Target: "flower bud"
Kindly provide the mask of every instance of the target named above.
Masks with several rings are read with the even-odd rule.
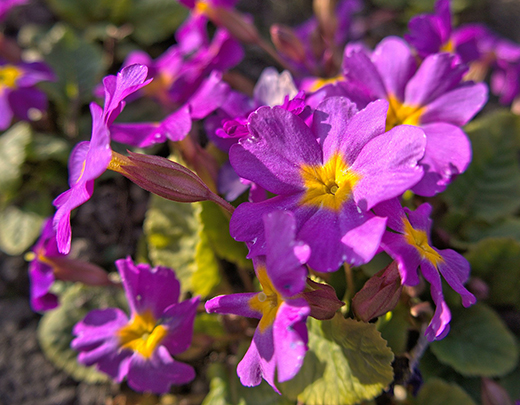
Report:
[[[279,24],[275,24],[270,29],[271,38],[273,43],[278,51],[292,60],[298,63],[304,63],[306,58],[304,46],[291,28]]]
[[[352,300],[352,309],[357,318],[363,321],[367,322],[372,319],[378,317],[395,308],[399,300],[403,288],[399,274],[397,262],[393,261],[390,265],[373,276],[367,281],[361,290],[356,293]]]
[[[129,152],[129,156],[123,156],[113,151],[113,156],[108,168],[120,173],[144,189],[167,199],[174,201],[187,203],[210,200],[218,204],[231,213],[234,209],[232,206],[220,197],[211,191],[208,187],[195,173],[183,166],[166,158]]]
[[[44,262],[52,267],[55,278],[61,280],[65,281],[80,282],[87,285],[94,286],[105,286],[113,284],[108,275],[108,273],[98,266],[91,263],[75,259],[71,259],[64,256],[53,256],[51,257],[45,257]]]
[[[212,7],[207,9],[205,13],[216,25],[221,26],[227,29],[233,37],[245,44],[257,44],[260,40],[260,36],[256,28],[253,24],[250,18],[234,10],[221,7]]]
[[[297,296],[305,299],[310,306],[311,311],[310,316],[320,320],[325,320],[333,318],[336,311],[345,304],[337,298],[334,288],[327,284],[318,283],[308,278],[305,290]]]
[[[482,380],[481,391],[482,405],[514,405],[512,400],[505,389],[498,383],[488,378],[483,377]]]

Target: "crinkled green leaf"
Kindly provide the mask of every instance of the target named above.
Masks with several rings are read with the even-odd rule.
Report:
[[[468,394],[459,386],[453,383],[448,383],[438,378],[434,378],[426,382],[422,387],[418,394],[417,401],[417,405],[477,405]]]
[[[247,259],[248,249],[244,243],[238,242],[231,237],[229,233],[229,220],[218,205],[208,201],[201,202],[202,208],[200,215],[203,226],[203,232],[208,236],[208,241],[213,249],[219,257],[240,267],[252,268],[251,260]]]
[[[64,370],[75,379],[91,383],[108,381],[110,379],[104,374],[99,372],[93,367],[85,367],[77,362],[77,353],[69,347],[73,338],[72,331],[75,324],[83,319],[90,310],[111,307],[125,308],[126,302],[124,298],[124,293],[121,289],[102,287],[89,287],[76,284],[69,286],[60,298],[60,306],[54,310],[46,312],[41,319],[37,331],[40,345],[46,357],[54,363],[56,367]]]
[[[302,368],[295,378],[280,385],[282,392],[290,398],[296,399],[308,405],[345,405],[354,404],[376,397],[393,379],[393,370],[391,365],[394,356],[377,330],[374,324],[360,322],[350,319],[344,319],[341,315],[337,314],[331,321],[318,321],[312,318],[308,320],[309,340],[309,350],[306,355]]]
[[[154,266],[162,265],[174,269],[179,280],[183,291],[191,290],[192,286],[191,279],[197,269],[195,259],[195,254],[199,238],[199,229],[198,214],[200,210],[200,205],[174,202],[152,195],[144,224],[144,231],[147,239],[149,256]]]
[[[6,198],[9,194],[14,192],[21,183],[21,167],[26,158],[26,148],[31,140],[31,130],[29,124],[21,122],[16,124],[0,136],[0,195],[3,195],[2,199]]]
[[[12,255],[19,255],[32,246],[40,234],[41,228],[44,218],[33,212],[25,211],[14,206],[10,206],[0,213],[0,249],[6,253]]]
[[[191,279],[192,289],[193,292],[204,297],[209,295],[214,288],[220,283],[220,273],[217,258],[210,246],[207,235],[201,231],[199,233],[199,240],[196,247],[195,258],[196,269]]]
[[[493,310],[484,304],[479,303],[469,308],[456,308],[452,310],[451,331],[443,340],[433,342],[430,347],[439,361],[448,365],[461,374],[467,376],[482,376],[491,377],[502,376],[514,369],[518,361],[518,350],[515,339],[499,317]]]
[[[501,238],[491,238],[483,240],[471,247],[466,256],[471,265],[473,275],[483,279],[489,287],[489,292],[488,303],[495,305],[514,305],[520,311],[520,242],[513,239]]]
[[[491,222],[515,212],[520,206],[520,169],[518,165],[516,139],[520,126],[520,118],[508,112],[499,111],[474,121],[466,127],[466,131],[472,141],[473,159],[466,172],[461,175],[451,184],[443,195],[449,203],[451,210],[462,213],[468,218],[476,218]]]
[[[149,256],[154,266],[160,265],[169,267],[175,270],[183,291],[190,291],[198,295],[207,296],[220,281],[219,264],[200,222],[200,214],[202,207],[200,203],[187,204],[170,201],[154,195],[151,199],[144,225],[144,229],[148,244]]]

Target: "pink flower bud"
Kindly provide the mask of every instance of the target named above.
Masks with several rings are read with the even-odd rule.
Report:
[[[514,405],[512,400],[505,389],[498,383],[488,378],[483,377],[482,380],[481,391],[482,405]]]
[[[296,296],[301,297],[307,301],[311,309],[310,316],[320,320],[325,320],[333,318],[336,311],[345,304],[337,298],[334,288],[329,285],[315,282],[308,278],[306,287],[304,291]]]
[[[399,300],[403,288],[399,274],[397,262],[393,261],[390,265],[373,276],[368,280],[360,291],[352,298],[352,309],[357,318],[366,322],[374,318],[378,317],[395,308]]]
[[[260,36],[256,28],[252,23],[249,18],[232,9],[229,9],[221,7],[211,7],[204,13],[217,25],[226,28],[231,34],[235,38],[245,44],[257,44],[260,40]]]
[[[98,266],[91,263],[75,259],[71,259],[65,256],[54,256],[50,257],[46,257],[45,262],[53,267],[54,278],[65,281],[80,282],[87,285],[94,286],[105,286],[113,284],[108,275],[108,273]]]

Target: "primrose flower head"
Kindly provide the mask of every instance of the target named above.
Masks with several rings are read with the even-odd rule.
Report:
[[[280,209],[292,211],[296,219],[296,237],[310,246],[312,252],[308,264],[317,271],[335,271],[345,261],[356,265],[368,262],[377,251],[386,220],[373,215],[369,210],[378,203],[401,194],[420,180],[423,174],[416,162],[424,155],[425,137],[421,129],[410,126],[398,126],[385,134],[385,125],[388,103],[382,99],[370,104],[360,112],[351,101],[342,97],[329,97],[314,110],[311,129],[297,115],[278,107],[263,107],[250,115],[248,126],[250,134],[230,149],[230,161],[238,175],[254,182],[277,196],[259,203],[244,203],[238,206],[231,219],[230,232],[235,239],[250,242],[250,257],[265,254],[265,243],[261,218],[264,214]]]
[[[303,265],[309,257],[309,246],[295,240],[295,218],[290,212],[277,211],[263,217],[267,242],[267,256],[254,258],[255,269],[262,291],[257,293],[244,293],[215,297],[206,303],[206,312],[213,312],[238,315],[256,318],[260,320],[249,349],[238,366],[237,371],[243,386],[257,386],[263,378],[278,392],[274,382],[276,369],[278,382],[287,381],[295,376],[301,367],[307,348],[308,335],[305,323],[311,310],[305,299],[298,295],[304,291],[307,271]]]
[[[55,76],[47,65],[40,62],[11,64],[0,59],[0,131],[8,128],[14,116],[22,120],[30,121],[39,117],[47,108],[47,99],[45,94],[34,86],[41,81],[51,81],[55,80]]]
[[[383,98],[389,101],[386,125],[387,130],[401,124],[419,126],[423,129],[427,140],[425,154],[420,163],[425,170],[425,177],[411,190],[420,195],[431,196],[443,190],[455,177],[466,169],[471,159],[471,148],[469,140],[460,127],[466,124],[483,106],[487,100],[487,87],[484,83],[461,82],[468,67],[461,63],[457,56],[446,53],[430,55],[417,67],[416,59],[408,45],[401,38],[388,37],[379,43],[370,55],[365,51],[358,48],[347,49],[343,63],[344,74],[348,82],[357,90],[356,99],[361,99],[360,94],[363,94],[367,101]]]
[[[120,383],[126,377],[130,387],[138,391],[167,392],[172,384],[179,385],[186,384],[195,378],[195,372],[191,366],[174,360],[171,356],[186,351],[191,342],[194,320],[199,297],[179,302],[180,286],[172,270],[164,267],[151,268],[145,264],[134,264],[131,258],[118,260],[116,264],[121,276],[131,312],[130,319],[120,308],[110,308],[91,311],[84,319],[75,326],[73,332],[75,337],[70,346],[79,352],[78,361],[86,365],[94,365]]]
[[[449,331],[449,323],[451,319],[451,314],[442,294],[441,274],[455,291],[461,295],[463,306],[468,307],[476,302],[476,297],[462,285],[468,280],[470,269],[469,264],[465,258],[451,249],[439,250],[431,246],[430,236],[431,224],[430,215],[432,207],[426,202],[413,211],[403,209],[396,198],[378,205],[374,209],[376,214],[388,217],[388,226],[393,232],[385,232],[382,239],[381,245],[386,252],[397,261],[403,285],[415,285],[419,283],[419,279],[417,271],[419,267],[423,276],[430,284],[431,295],[436,307],[435,313],[426,331],[426,335],[429,340],[442,339]]]
[[[146,84],[147,68],[141,65],[133,65],[121,70],[117,76],[109,76],[104,79],[105,93],[105,102],[104,109],[94,103],[89,104],[92,116],[92,136],[90,141],[79,143],[73,150],[69,159],[69,189],[57,197],[53,203],[57,209],[54,218],[54,225],[56,232],[57,245],[59,252],[66,254],[70,251],[71,238],[70,215],[72,210],[89,200],[93,193],[94,180],[100,176],[108,167],[112,157],[112,152],[110,148],[110,133],[108,127],[122,110],[125,104],[124,98],[131,94]]]

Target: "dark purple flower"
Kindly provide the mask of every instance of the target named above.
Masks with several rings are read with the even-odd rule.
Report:
[[[191,345],[193,325],[199,298],[179,302],[180,286],[172,270],[164,267],[151,268],[145,264],[135,264],[128,258],[119,260],[115,263],[121,275],[130,309],[130,318],[119,308],[108,308],[89,312],[85,318],[74,327],[73,333],[75,337],[71,344],[72,349],[79,351],[78,362],[89,366],[95,364],[98,369],[120,382],[126,377],[130,387],[138,391],[167,392],[172,384],[179,385],[186,384],[195,378],[195,372],[191,366],[175,360],[171,357],[184,351]]]
[[[308,264],[317,271],[334,271],[345,261],[356,265],[368,262],[376,252],[385,226],[385,220],[374,216],[369,210],[380,202],[399,195],[421,179],[423,171],[416,163],[424,154],[425,136],[420,128],[409,126],[398,126],[385,134],[385,125],[388,103],[382,100],[369,104],[364,110],[358,111],[354,104],[346,98],[330,97],[318,106],[313,115],[311,128],[297,115],[278,107],[262,107],[249,117],[249,134],[230,149],[230,161],[239,176],[251,180],[277,196],[260,203],[245,203],[238,206],[231,219],[230,233],[237,240],[250,242],[250,257],[265,254],[262,219],[263,214],[279,209],[292,211],[296,218],[297,238],[310,246],[312,253]]]
[[[424,157],[420,162],[425,171],[425,177],[412,189],[417,194],[431,196],[445,189],[455,176],[463,172],[471,160],[471,148],[469,140],[460,127],[464,125],[480,110],[487,100],[487,86],[481,83],[461,82],[468,68],[460,62],[458,57],[446,53],[436,54],[426,57],[419,67],[409,46],[401,39],[394,37],[386,37],[375,49],[370,56],[360,48],[347,49],[343,63],[345,77],[355,93],[351,93],[360,107],[371,100],[382,98],[388,100],[390,105],[386,125],[387,129],[402,124],[420,126],[426,135],[427,141]]]
[[[32,310],[40,312],[50,310],[58,306],[58,297],[50,291],[51,287],[56,279],[67,281],[78,281],[90,285],[107,285],[111,284],[105,271],[97,266],[87,262],[69,258],[65,255],[60,253],[57,246],[56,237],[52,224],[52,220],[49,219],[44,222],[41,235],[31,252],[27,254],[26,258],[30,261],[29,268],[30,290],[30,299]]]
[[[38,116],[47,109],[47,99],[45,94],[34,86],[41,81],[51,81],[55,80],[55,76],[47,65],[40,62],[12,64],[0,59],[0,131],[8,128],[11,123],[13,116],[26,121],[31,120],[31,115]]]
[[[254,258],[255,270],[263,291],[256,293],[242,293],[215,297],[206,303],[207,313],[233,314],[260,319],[259,323],[250,346],[242,361],[238,364],[237,372],[242,384],[246,386],[255,386],[260,384],[263,377],[279,394],[275,381],[275,370],[279,382],[290,380],[296,375],[302,364],[307,349],[308,335],[306,325],[306,320],[311,310],[305,299],[298,295],[305,290],[307,271],[303,264],[307,261],[310,252],[308,246],[295,240],[295,218],[290,212],[277,211],[263,216],[265,227],[267,245],[266,256]]]
[[[449,323],[451,319],[451,314],[443,296],[442,289],[441,275],[455,291],[461,295],[463,306],[468,307],[476,302],[476,298],[463,285],[468,279],[470,272],[470,266],[466,259],[456,252],[450,249],[439,250],[431,246],[430,236],[431,224],[430,215],[432,208],[428,203],[424,203],[414,211],[402,207],[397,199],[378,204],[374,209],[375,213],[388,218],[387,224],[390,230],[383,235],[381,245],[386,252],[397,261],[403,285],[413,286],[419,283],[418,271],[420,267],[421,273],[430,284],[431,295],[436,307],[435,313],[425,333],[427,338],[431,341],[444,338],[449,331]]]

